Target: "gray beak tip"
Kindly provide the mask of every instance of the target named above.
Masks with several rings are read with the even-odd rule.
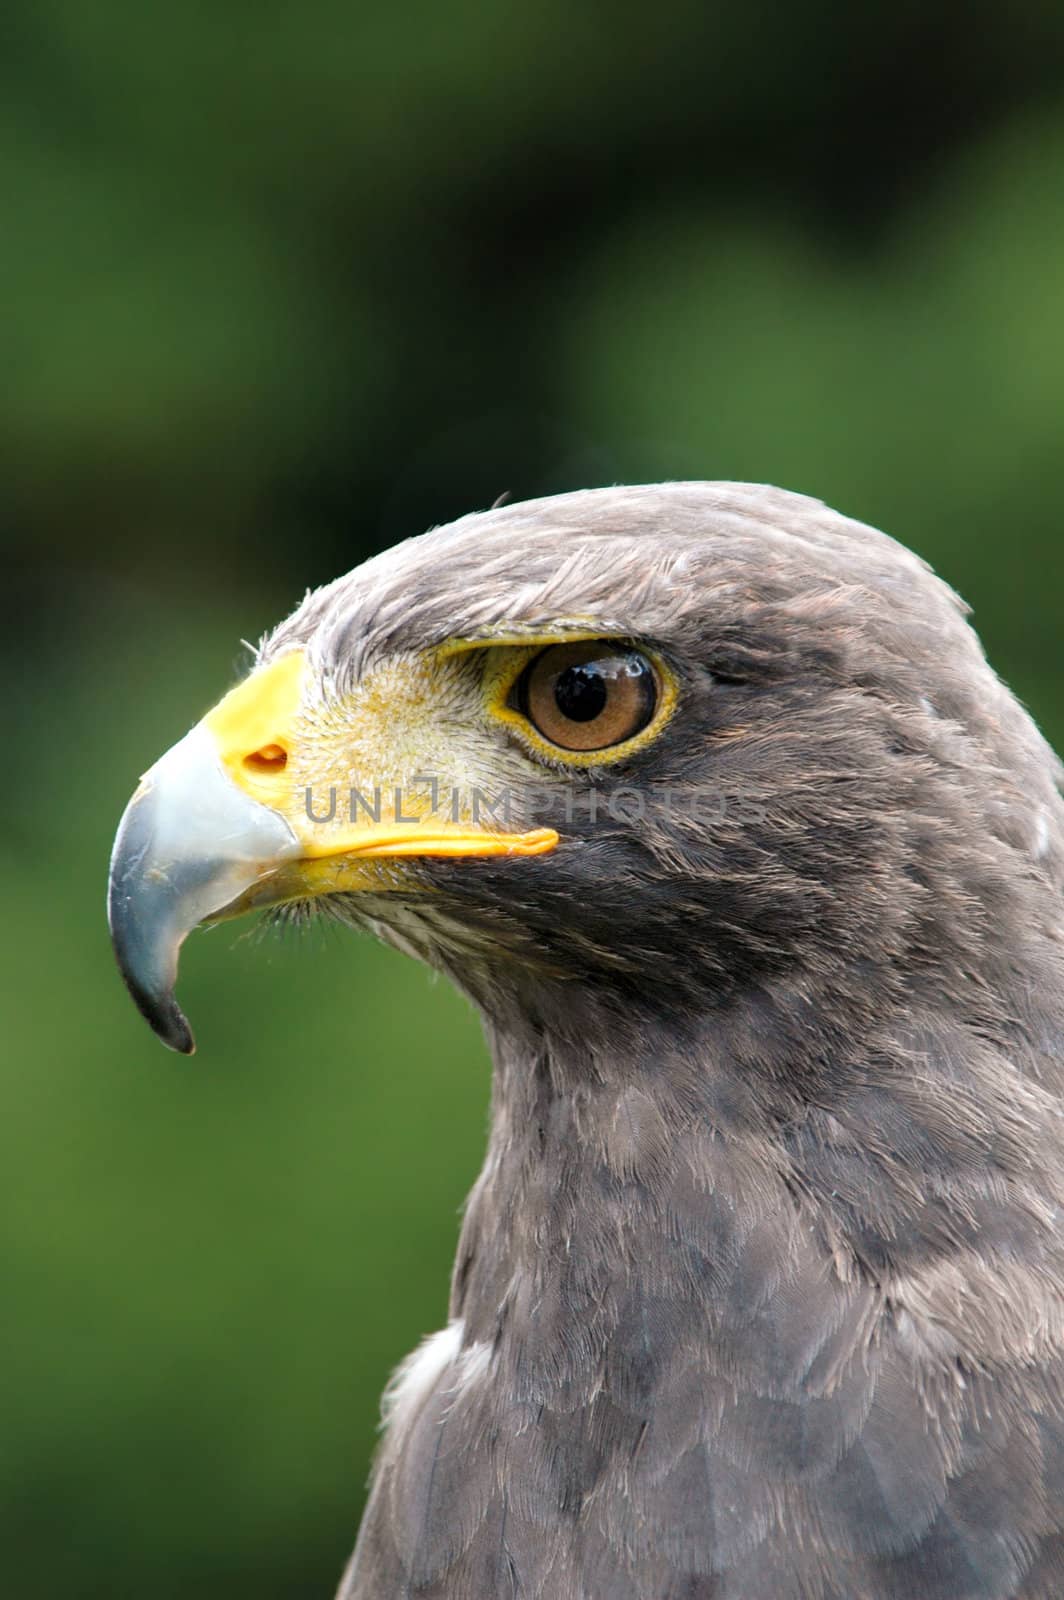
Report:
[[[175,1052],[187,1056],[195,1054],[196,1048],[195,1041],[186,1019],[179,1008],[174,1006],[172,1020],[165,1031],[156,1025],[155,1030],[162,1043]]]
[[[167,973],[159,971],[159,962],[149,958],[144,932],[135,916],[132,897],[121,890],[112,876],[108,899],[108,912],[112,941],[123,981],[137,1009],[163,1044],[181,1054],[192,1054],[195,1046],[189,1023],[176,1000]],[[164,946],[167,966],[173,961],[171,951]]]
[[[195,1041],[188,1021],[172,994],[157,995],[140,992],[127,979],[127,987],[140,1013],[148,1023],[156,1036],[167,1048],[184,1055],[195,1054]]]
[[[203,724],[199,724],[151,768],[122,816],[112,854],[108,892],[108,916],[116,961],[133,1001],[158,1038],[172,1050],[188,1056],[195,1048],[190,1026],[174,996],[180,947],[186,935],[220,910],[232,904],[262,875],[264,868],[299,854],[296,837],[283,817],[259,804],[232,784],[221,767],[215,742]]]

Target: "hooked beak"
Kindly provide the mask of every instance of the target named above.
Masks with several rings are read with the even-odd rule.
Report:
[[[379,871],[389,857],[531,855],[554,849],[559,835],[547,827],[517,835],[443,823],[424,816],[402,816],[395,823],[319,821],[297,805],[287,760],[304,734],[299,719],[306,659],[296,650],[251,674],[146,773],[121,818],[111,857],[107,913],[119,970],[138,1009],[164,1044],[186,1055],[195,1049],[191,1029],[174,995],[180,946],[193,928],[256,908],[322,893],[395,887]]]
[[[284,817],[253,800],[229,781],[208,730],[202,722],[160,759],[145,776],[121,818],[111,858],[108,897],[109,924],[117,963],[135,1004],[162,1041],[176,1051],[190,1054],[195,1046],[189,1026],[174,997],[180,944],[191,930],[238,899],[272,866],[299,856],[299,842]]]

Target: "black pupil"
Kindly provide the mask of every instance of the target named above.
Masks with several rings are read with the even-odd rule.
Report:
[[[608,682],[595,662],[569,666],[557,678],[554,689],[556,704],[563,715],[569,720],[580,723],[587,723],[600,716],[606,707],[609,691]]]

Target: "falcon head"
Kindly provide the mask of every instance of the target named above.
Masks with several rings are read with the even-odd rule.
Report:
[[[920,986],[960,986],[1015,957],[1017,898],[1032,875],[1062,876],[1055,763],[1033,725],[990,672],[954,594],[916,557],[888,538],[807,498],[756,485],[685,483],[581,492],[476,514],[398,546],[313,594],[261,645],[253,671],[146,774],[122,818],[111,864],[109,912],[117,960],[137,1005],[166,1044],[190,1052],[193,1038],[173,995],[179,945],[194,927],[262,907],[311,907],[365,926],[449,973],[486,1010],[587,1021],[589,1005],[626,1026],[665,1012],[680,1020],[785,979],[798,1030],[806,1007],[828,996],[834,1017],[868,1013]]]

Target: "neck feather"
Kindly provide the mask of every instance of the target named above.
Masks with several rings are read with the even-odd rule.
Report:
[[[779,988],[699,1020],[633,1018],[629,1023],[585,1000],[577,1008],[581,1029],[514,1016],[488,1028],[495,1064],[492,1126],[485,1166],[470,1198],[454,1275],[452,1313],[465,1322],[465,1339],[510,1350],[517,1387],[576,1380],[594,1385],[634,1336],[628,1359],[655,1362],[696,1327],[742,1361],[752,1322],[788,1283],[803,1294],[845,1286],[883,1305],[900,1285],[962,1251],[986,1251],[985,1240],[1005,1227],[1013,1250],[1039,1249],[1064,1191],[1054,1160],[1055,1099],[1038,1074],[1060,1063],[1039,1055],[1029,1027],[1003,1023],[1010,1040],[938,1010],[932,1001],[876,1019],[837,1011],[826,1033],[805,992]]]

